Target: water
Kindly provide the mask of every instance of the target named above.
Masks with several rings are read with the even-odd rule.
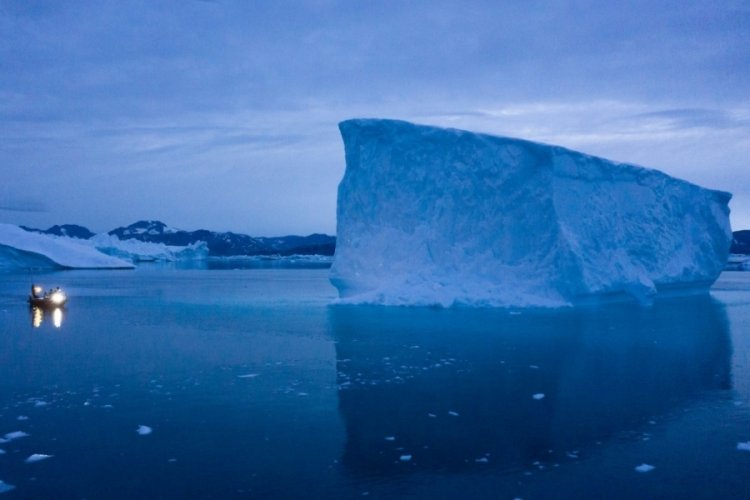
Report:
[[[64,286],[71,299],[65,315],[34,317],[24,302],[30,276],[5,273],[0,281],[0,437],[18,431],[29,434],[0,444],[0,493],[5,498],[458,498],[750,498],[750,452],[737,447],[750,440],[750,273],[725,273],[710,296],[663,300],[650,308],[627,305],[542,313],[460,309],[454,310],[329,306],[335,295],[324,269],[278,269],[200,270],[142,267],[134,271],[70,271],[33,277],[47,286]],[[654,467],[646,473],[635,470],[643,463]]]

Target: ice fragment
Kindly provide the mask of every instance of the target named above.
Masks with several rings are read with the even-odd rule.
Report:
[[[144,425],[139,425],[139,426],[136,431],[139,435],[146,435],[151,434],[153,430],[151,427]]]
[[[33,463],[41,461],[52,457],[52,455],[35,453],[31,455],[25,460],[25,463]]]

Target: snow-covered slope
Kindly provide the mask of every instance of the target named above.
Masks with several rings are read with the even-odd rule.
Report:
[[[338,189],[337,247],[330,277],[344,302],[410,305],[562,306],[626,293],[645,303],[658,291],[674,288],[706,289],[717,278],[726,261],[731,237],[728,215],[729,193],[705,189],[654,170],[613,162],[562,148],[520,140],[410,124],[391,120],[351,120],[340,123],[346,154],[346,173]]]
[[[57,237],[25,231],[17,226],[6,224],[0,224],[0,269],[27,269],[84,268],[125,269],[134,267],[131,263],[105,254],[97,250],[86,242],[64,237]]]

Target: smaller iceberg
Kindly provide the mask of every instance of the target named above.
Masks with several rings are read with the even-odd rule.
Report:
[[[83,240],[40,234],[26,231],[17,226],[8,224],[0,224],[0,270],[37,269],[131,269],[135,266],[130,262],[104,254]]]
[[[150,262],[170,262],[204,260],[208,258],[209,250],[207,243],[199,241],[186,246],[172,246],[160,243],[147,242],[133,239],[120,240],[117,236],[104,233],[100,233],[84,241],[105,254],[135,263]]]

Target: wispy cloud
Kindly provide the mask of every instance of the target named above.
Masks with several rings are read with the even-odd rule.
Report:
[[[14,201],[6,201],[0,204],[0,210],[10,212],[33,213],[48,213],[49,209],[44,203],[26,200],[18,200]]]

